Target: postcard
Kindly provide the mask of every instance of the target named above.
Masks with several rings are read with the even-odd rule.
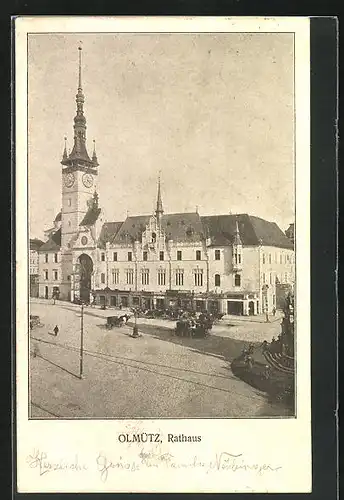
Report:
[[[16,446],[17,492],[196,492],[277,492],[282,493],[311,492],[310,305],[310,59],[308,18],[146,17],[40,17],[17,17],[15,24],[16,313]]]

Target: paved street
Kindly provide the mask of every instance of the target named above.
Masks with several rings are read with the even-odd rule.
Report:
[[[249,417],[286,415],[286,409],[269,403],[266,395],[238,379],[231,372],[230,363],[241,351],[247,341],[260,342],[278,335],[280,321],[277,317],[270,323],[264,323],[264,319],[259,317],[249,318],[225,317],[218,325],[214,326],[210,337],[203,339],[180,338],[173,335],[174,322],[159,320],[138,319],[140,338],[131,338],[132,323],[121,328],[105,329],[106,315],[118,315],[119,311],[110,310],[103,311],[98,308],[85,308],[84,321],[84,380],[79,380],[80,306],[64,303],[54,305],[50,302],[32,301],[30,314],[39,315],[44,326],[33,330],[31,334],[30,351],[38,351],[38,356],[30,356],[31,370],[31,417],[36,418],[174,418]],[[56,323],[61,331],[56,338],[52,333]]]

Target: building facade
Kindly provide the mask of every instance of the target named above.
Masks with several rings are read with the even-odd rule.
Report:
[[[29,259],[29,277],[30,297],[39,297],[39,288],[38,284],[39,280],[39,251],[40,247],[44,244],[44,242],[36,238],[30,239],[29,244],[30,248]]]
[[[83,109],[84,99],[81,77],[81,49],[79,49],[79,83],[76,98],[77,111],[74,120],[74,146],[69,156],[65,146],[62,159],[62,208],[54,222],[54,227],[47,232],[48,239],[39,250],[39,296],[49,298],[58,290],[61,299],[74,301],[79,299],[89,301],[94,297],[97,303],[113,306],[152,308],[179,307],[246,315],[272,311],[278,304],[278,298],[282,291],[293,287],[295,276],[294,248],[291,241],[276,224],[247,214],[206,216],[201,216],[198,212],[165,214],[163,207],[160,180],[157,187],[156,209],[152,215],[128,216],[125,221],[104,222],[97,191],[99,166],[94,146],[92,158],[88,155],[86,144],[86,120]]]

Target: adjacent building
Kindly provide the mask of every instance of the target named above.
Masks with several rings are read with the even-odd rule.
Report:
[[[79,83],[76,98],[76,115],[74,119],[74,146],[69,155],[65,147],[62,158],[62,208],[54,222],[54,227],[47,232],[48,240],[39,248],[39,296],[49,298],[58,290],[60,299],[73,301],[80,298],[88,302],[94,298],[100,304],[149,308],[178,307],[247,315],[271,311],[279,305],[279,297],[293,287],[295,276],[294,248],[293,242],[276,224],[248,214],[201,216],[198,212],[184,213],[165,213],[163,206],[160,178],[157,187],[156,209],[152,215],[129,216],[123,221],[105,222],[100,205],[97,187],[99,165],[94,144],[93,155],[89,156],[86,145],[86,120],[83,109],[84,99],[81,77],[81,49],[79,49]]]
[[[39,278],[39,250],[41,246],[45,243],[39,239],[35,238],[34,239],[30,239],[29,243],[30,247],[29,260],[29,284],[30,290],[29,288],[30,297],[39,297],[39,288],[38,284]]]

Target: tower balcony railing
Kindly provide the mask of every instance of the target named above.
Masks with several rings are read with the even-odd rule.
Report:
[[[232,263],[233,271],[236,272],[242,271],[243,267],[242,261],[241,263],[233,261]]]

